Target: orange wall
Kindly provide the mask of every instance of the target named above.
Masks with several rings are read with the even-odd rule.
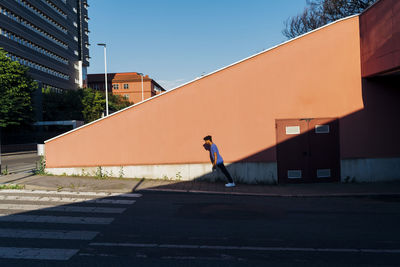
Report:
[[[277,161],[274,147],[276,143],[275,120],[284,118],[341,117],[363,109],[361,82],[359,31],[358,17],[353,17],[336,23],[220,71],[119,113],[46,143],[47,167],[110,166],[156,164],[192,163],[209,162],[208,154],[202,147],[204,136],[209,134],[213,136],[226,162],[238,161],[270,147],[269,152],[255,161]]]

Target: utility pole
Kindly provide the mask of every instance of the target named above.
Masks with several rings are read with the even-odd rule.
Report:
[[[2,175],[1,160],[1,134],[2,128],[0,125],[0,177]]]
[[[107,72],[107,68],[106,51],[106,44],[104,43],[99,43],[98,46],[103,46],[104,48],[104,55],[105,71],[105,89],[106,105],[106,116],[110,115],[109,114],[108,103],[108,89]]]

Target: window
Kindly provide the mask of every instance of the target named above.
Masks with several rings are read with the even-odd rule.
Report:
[[[48,22],[52,25],[66,34],[67,34],[67,29],[57,22],[48,16],[40,10],[24,0],[18,0],[17,2],[32,12]],[[66,19],[66,14],[60,10],[52,4],[50,5],[50,2],[48,1],[44,3],[46,3],[51,7],[58,12],[62,12],[63,13],[59,15],[65,16]],[[52,5],[55,7],[50,6]]]
[[[19,23],[33,31],[41,35],[49,40],[66,49],[68,49],[68,45],[63,42],[55,38],[54,36],[50,35],[46,32],[27,21],[15,14],[7,10],[2,7],[0,7],[0,14],[1,14],[5,15]],[[23,0],[19,0],[21,1]]]
[[[129,95],[128,94],[124,94],[124,98],[127,99],[129,99]]]
[[[113,89],[118,90],[119,88],[119,84],[113,84]]]
[[[129,89],[129,84],[124,84],[124,89]]]
[[[23,45],[32,49],[38,52],[65,64],[67,65],[68,64],[68,60],[57,55],[43,48],[38,45],[32,43],[22,37],[1,28],[0,29],[0,35],[3,35],[8,38]]]
[[[67,75],[49,68],[39,64],[23,58],[7,53],[8,56],[14,61],[18,61],[22,64],[41,71],[49,74],[63,79],[68,80],[70,79],[70,76]]]

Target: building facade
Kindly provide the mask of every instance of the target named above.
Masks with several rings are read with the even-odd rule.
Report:
[[[212,135],[234,179],[239,182],[250,183],[362,182],[391,181],[400,179],[400,142],[398,136],[400,129],[398,114],[400,114],[400,55],[399,51],[400,35],[400,0],[380,0],[361,14],[342,19],[237,62],[153,98],[45,142],[47,171],[56,174],[80,174],[84,171],[95,173],[97,167],[101,166],[108,172],[116,173],[123,166],[125,177],[165,178],[186,180],[201,179],[215,179],[223,175],[211,171],[208,152],[202,148],[204,135]]]
[[[22,64],[29,67],[31,76],[38,82],[40,87],[48,87],[58,90],[73,90],[83,86],[86,79],[87,68],[89,64],[89,55],[88,4],[87,0],[0,0],[0,45],[7,53],[11,59],[18,61]]]
[[[113,73],[107,74],[108,88],[109,92],[111,92],[115,95],[119,95],[125,98],[134,104],[137,103],[166,91],[165,89],[147,75],[143,76],[143,91],[142,88],[142,79],[141,75],[135,72],[129,72],[125,73]],[[105,74],[87,74],[87,86],[92,89],[104,91],[105,89]]]

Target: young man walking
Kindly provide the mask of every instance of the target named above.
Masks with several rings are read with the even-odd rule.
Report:
[[[213,170],[217,168],[221,170],[227,178],[228,182],[228,183],[224,185],[227,187],[232,187],[236,186],[230,174],[226,168],[224,164],[223,159],[219,153],[219,151],[217,147],[212,141],[212,137],[209,135],[203,138],[205,142],[204,146],[210,153],[210,159],[213,165]]]

